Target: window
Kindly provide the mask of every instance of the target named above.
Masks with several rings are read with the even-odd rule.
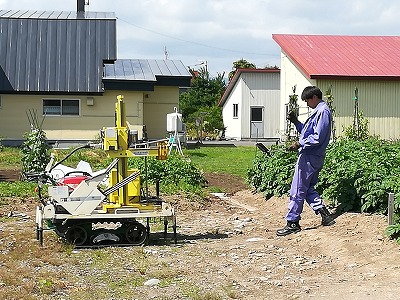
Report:
[[[233,118],[238,118],[238,104],[233,104]]]
[[[79,100],[55,99],[43,99],[43,114],[46,115],[56,115],[61,116],[59,115],[68,116],[79,116]]]
[[[263,121],[263,108],[261,107],[252,107],[251,110],[251,121],[259,122]]]

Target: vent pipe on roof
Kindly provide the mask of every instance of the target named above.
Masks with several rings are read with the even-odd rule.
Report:
[[[90,3],[86,3],[86,1],[84,0],[77,0],[77,12],[84,12],[85,10],[85,4],[88,4]],[[88,2],[90,1],[87,1]]]

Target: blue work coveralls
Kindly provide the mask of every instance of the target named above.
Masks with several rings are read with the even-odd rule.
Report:
[[[304,199],[315,212],[323,206],[323,202],[316,190],[314,188],[318,180],[319,173],[322,168],[324,161],[326,149],[330,139],[332,117],[328,105],[322,100],[316,107],[309,118],[305,122],[304,124],[298,121],[295,124],[297,130],[300,134],[299,139],[300,147],[298,150],[299,154],[291,186],[289,203],[288,208],[288,212],[286,216],[287,221],[295,222],[300,220],[303,209]]]

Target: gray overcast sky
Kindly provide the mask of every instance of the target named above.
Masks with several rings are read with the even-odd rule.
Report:
[[[206,61],[211,75],[215,77],[219,73],[231,71],[233,62],[243,58],[261,68],[280,64],[280,49],[272,39],[272,33],[303,34],[373,35],[400,35],[400,1],[393,0],[245,0],[90,0],[86,11],[115,12],[117,19],[117,40],[118,58],[128,58],[161,59],[165,58],[164,50],[166,47],[169,59],[179,59],[187,66],[195,67],[202,61]],[[25,10],[76,11],[76,0],[0,0],[0,9]]]

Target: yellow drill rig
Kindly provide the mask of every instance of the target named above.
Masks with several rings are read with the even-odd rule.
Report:
[[[167,236],[168,224],[172,220],[173,235],[176,243],[176,219],[173,207],[168,203],[159,198],[158,183],[156,187],[156,196],[149,196],[147,181],[145,187],[142,186],[142,177],[138,169],[128,169],[128,159],[135,158],[145,160],[145,167],[147,171],[147,157],[153,156],[161,160],[167,159],[168,149],[166,140],[151,142],[138,140],[137,131],[131,130],[126,120],[125,106],[122,95],[118,95],[115,107],[115,127],[107,127],[100,130],[101,146],[110,158],[114,159],[107,169],[95,176],[81,176],[81,181],[72,189],[67,183],[69,179],[64,177],[62,183],[56,182],[49,174],[60,162],[53,165],[53,159],[46,168],[46,172],[39,177],[39,195],[41,203],[36,210],[37,239],[43,244],[43,229],[52,229],[61,237],[65,238],[68,242],[77,246],[91,246],[112,244],[129,245],[142,245],[148,240],[150,233],[150,218],[161,218],[164,222],[164,235]],[[48,187],[48,197],[42,198],[40,191],[41,185],[49,180],[54,183]],[[103,188],[104,182],[108,179],[107,187]],[[86,145],[73,150],[90,147]]]

